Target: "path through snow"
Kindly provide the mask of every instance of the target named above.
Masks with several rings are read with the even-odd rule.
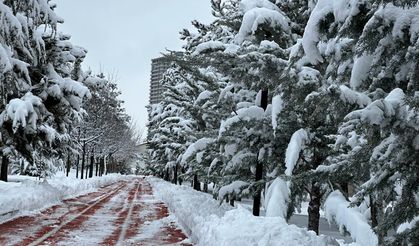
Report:
[[[144,178],[134,178],[129,180],[124,180],[104,187],[95,192],[64,201],[63,204],[54,206],[43,211],[39,215],[20,217],[0,225],[0,245],[166,245],[190,245],[188,239],[178,226],[174,216],[170,215],[165,204],[155,198],[151,186]]]

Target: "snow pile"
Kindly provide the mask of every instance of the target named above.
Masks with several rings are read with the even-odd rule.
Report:
[[[276,217],[255,217],[247,209],[240,207],[235,209],[225,204],[221,205],[208,194],[192,190],[192,188],[184,186],[177,186],[153,177],[149,177],[148,180],[152,185],[157,196],[167,204],[169,208],[175,215],[188,234],[195,245],[216,246],[229,245],[227,246],[242,245],[275,245],[300,246],[333,245],[334,241],[327,237],[323,236],[316,236],[314,232],[310,232],[293,225],[288,225],[284,219]]]
[[[285,218],[287,213],[287,205],[289,200],[289,196],[290,192],[287,184],[285,181],[278,177],[272,183],[268,188],[265,196],[264,205],[266,212],[266,217],[280,217]]]
[[[368,223],[366,219],[357,209],[349,207],[350,204],[345,198],[340,191],[333,191],[328,197],[325,202],[325,211],[326,217],[329,222],[333,220],[337,223],[342,231],[343,227],[350,233],[355,242],[361,245],[370,246],[378,245],[378,239],[376,235]]]
[[[0,181],[0,221],[6,219],[34,211],[49,207],[60,202],[65,199],[96,191],[100,187],[114,183],[123,178],[123,176],[115,174],[83,180],[65,177],[61,174],[49,179],[42,181],[27,178],[20,180],[22,182],[12,182],[6,183]]]

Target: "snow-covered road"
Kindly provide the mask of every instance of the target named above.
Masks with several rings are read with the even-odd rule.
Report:
[[[148,182],[142,178],[126,179],[99,189],[97,192],[90,193],[73,199],[65,200],[62,204],[51,207],[34,216],[24,216],[0,225],[0,245],[162,245],[166,244],[177,245],[189,245],[186,236],[178,226],[173,215],[170,215],[165,204],[154,197],[152,189]]]

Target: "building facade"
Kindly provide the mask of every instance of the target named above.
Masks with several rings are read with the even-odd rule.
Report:
[[[171,62],[167,60],[168,59],[164,57],[160,57],[158,58],[152,59],[151,74],[150,86],[150,90],[149,101],[150,105],[160,103],[163,99],[163,95],[164,89],[160,83],[160,82],[163,78],[163,75],[167,70],[170,66]]]

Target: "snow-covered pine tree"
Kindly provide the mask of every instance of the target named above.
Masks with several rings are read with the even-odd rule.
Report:
[[[57,24],[64,22],[54,12],[54,5],[46,0],[32,0],[28,1],[5,1],[0,4],[1,25],[0,30],[0,65],[1,88],[2,92],[1,96],[2,156],[2,180],[6,179],[7,173],[8,155],[13,154],[22,156],[39,168],[39,174],[45,176],[56,158],[62,156],[61,152],[65,150],[73,123],[78,117],[82,100],[89,96],[89,90],[81,83],[71,79],[72,70],[85,56],[84,50],[74,46],[68,41],[69,37],[57,32]]]
[[[255,102],[254,96],[260,91],[266,108],[269,96],[281,81],[278,75],[282,73],[287,61],[288,52],[286,49],[291,46],[301,31],[301,25],[292,23],[280,7],[282,3],[275,4],[270,1],[213,1],[214,12],[217,19],[210,27],[200,32],[206,35],[194,49],[192,54],[200,57],[207,64],[215,68],[230,80],[229,88],[234,88],[236,94],[245,100],[239,103],[238,108],[245,108],[250,106],[249,102]],[[279,165],[272,164],[279,154],[273,154],[278,148],[271,148],[277,144],[273,139],[273,129],[264,132],[272,137],[266,137],[267,142],[263,142],[261,146],[269,145],[270,147],[265,149],[272,161],[264,160],[271,165],[265,166],[265,173],[269,173]],[[254,194],[256,195],[255,204],[255,214],[258,214],[259,203],[258,194],[263,186],[263,171],[262,165],[257,165],[258,169],[256,179],[259,187]],[[300,19],[308,9],[307,5],[300,5],[300,9],[293,13]],[[271,123],[270,115],[266,115],[264,122]],[[284,10],[294,4],[284,3]],[[243,129],[241,127],[231,131],[232,134]],[[256,123],[252,122],[250,128],[259,127]],[[234,180],[229,179],[223,184],[227,185]],[[225,166],[231,157],[228,153],[229,158],[224,161]],[[244,136],[243,143],[249,143]],[[255,150],[254,155],[258,154],[259,150]],[[197,42],[194,35],[192,39]],[[250,94],[243,97],[246,92]],[[232,117],[236,117],[233,112]]]
[[[196,131],[197,125],[190,113],[190,109],[193,104],[193,100],[199,95],[199,89],[191,79],[189,75],[183,70],[177,66],[175,66],[166,72],[161,82],[165,89],[163,101],[158,104],[149,106],[149,119],[150,117],[148,138],[149,148],[151,151],[150,155],[152,160],[148,167],[159,175],[167,180],[172,176],[177,176],[180,171],[180,159],[185,150],[188,145],[196,140],[192,132]]]
[[[281,109],[276,117],[278,121],[277,134],[290,139],[285,157],[286,175],[291,177],[291,198],[288,215],[289,217],[308,192],[310,199],[308,229],[318,233],[319,213],[322,198],[329,188],[329,180],[320,178],[311,174],[318,166],[323,165],[335,150],[331,147],[338,127],[347,113],[354,109],[365,107],[369,101],[368,97],[362,96],[348,88],[353,58],[355,52],[354,45],[361,35],[363,26],[366,22],[365,16],[368,12],[369,4],[363,1],[355,2],[342,1],[336,4],[326,0],[321,0],[309,6],[310,15],[306,23],[302,39],[298,40],[290,50],[290,65],[284,75],[284,81],[278,88],[278,93],[281,97]],[[341,187],[342,180],[335,180],[334,185]]]
[[[381,243],[392,244],[408,244],[418,240],[417,205],[418,188],[417,184],[418,176],[417,164],[418,156],[417,146],[418,124],[417,92],[419,88],[417,71],[418,67],[416,19],[414,17],[418,12],[417,2],[411,1],[386,1],[390,3],[377,3],[371,7],[369,17],[355,46],[357,52],[354,56],[354,62],[349,82],[350,88],[359,92],[351,94],[372,99],[365,109],[354,111],[347,115],[344,123],[339,130],[340,136],[336,144],[341,152],[337,157],[330,160],[331,165],[319,168],[317,174],[327,173],[329,178],[336,176],[342,176],[351,179],[359,186],[354,204],[366,203],[370,208],[372,225],[379,236]],[[397,234],[386,239],[384,238],[390,229],[396,229]]]

